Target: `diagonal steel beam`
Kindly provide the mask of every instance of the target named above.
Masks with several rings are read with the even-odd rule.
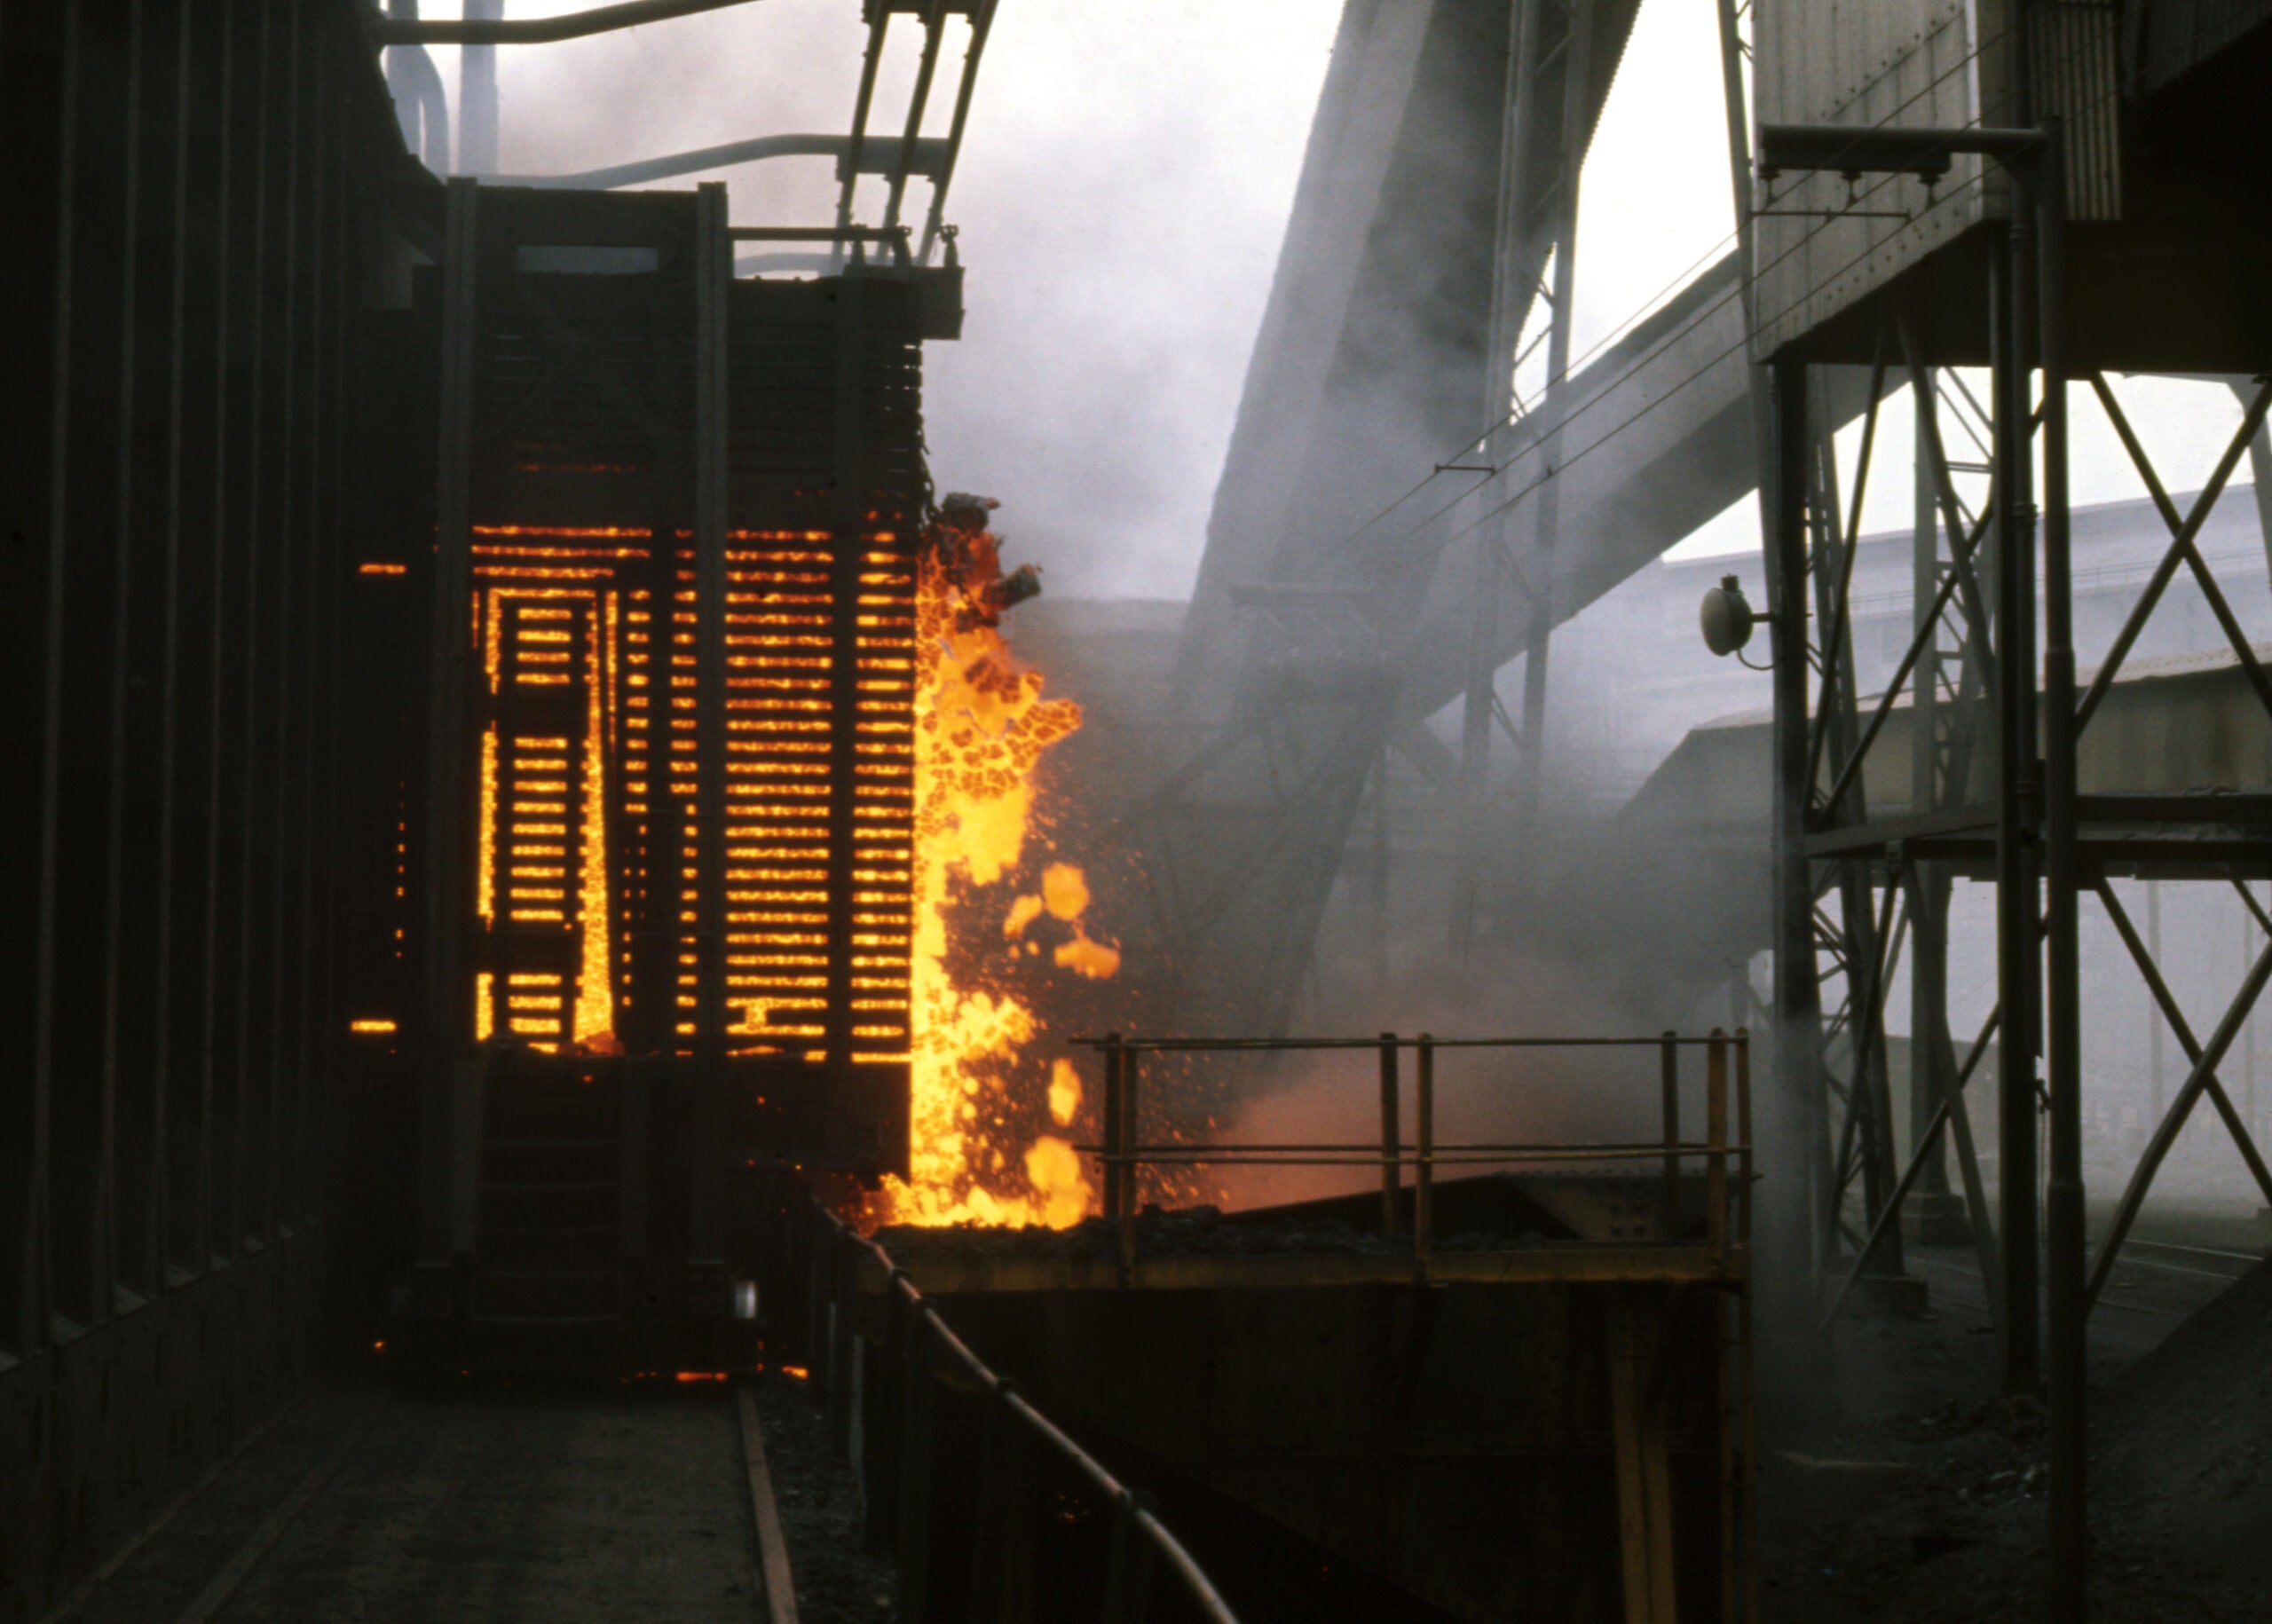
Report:
[[[1929,613],[1921,622],[1855,748],[1848,759],[1818,816],[1825,823],[1834,816],[1847,792],[1858,779],[1870,747],[1893,708],[1895,701],[1921,657],[1938,616],[1945,609],[1963,572],[1953,569],[1937,590]],[[1960,558],[1968,568],[1993,510],[1984,510]]]
[[[2154,960],[2104,877],[2101,875],[2094,887],[2155,1000],[2190,1062],[2198,1066],[2204,1051]],[[2245,1125],[2219,1079],[2212,1072],[2205,1075],[2205,1089],[2268,1202],[2272,1204],[2272,1170],[2268,1170]]]
[[[1833,595],[1830,627],[1822,641],[1822,678],[1811,738],[1806,783],[1816,783],[1834,721],[1846,707],[1853,681],[1850,630],[1851,581],[1858,553],[1860,516],[1871,467],[1886,369],[1883,327],[1880,329],[1864,419],[1863,436],[1858,456],[1850,511],[1842,536],[1835,539],[1841,555],[1838,583]],[[1827,445],[1824,453],[1835,456]]]
[[[2094,1264],[2085,1295],[2086,1310],[2095,1303],[2156,1175],[2195,1104],[2213,1080],[2214,1068],[2221,1062],[2272,974],[2272,944],[2268,944],[2251,970],[2148,1144],[2118,1206],[2111,1228]]]
[[[2102,372],[2091,374],[2094,390],[2134,465],[2183,556],[2268,715],[2272,715],[2272,684],[2257,658],[2251,643],[2199,551],[2198,545],[2162,484],[2148,455]]]
[[[1858,1248],[1855,1260],[1821,1316],[1820,1328],[1826,1330],[1835,1320],[1889,1226],[1897,1220],[1905,1202],[1937,1147],[1941,1133],[1953,1125],[1963,1147],[1970,1144],[1969,1119],[1961,1100],[1962,1091],[1975,1072],[1999,1023],[2000,1013],[1992,1009],[1967,1055],[1948,1093],[1941,1102],[1890,1195]],[[1965,1163],[1971,1226],[1980,1250],[1984,1277],[1991,1282],[1989,1301],[1992,1318],[1999,1309],[1994,1281],[1994,1250],[1984,1192],[1979,1194],[1976,1162],[1968,1148],[1960,1159]]]
[[[2122,665],[2174,573],[2186,548],[2192,543],[2222,492],[2242,455],[2246,452],[2272,407],[2272,378],[2268,378],[2249,406],[2238,432],[2233,438],[2142,594],[2126,621],[2079,706],[2074,729],[2079,736],[2110,689]]]

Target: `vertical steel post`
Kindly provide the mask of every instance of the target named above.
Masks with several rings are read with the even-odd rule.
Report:
[[[455,173],[476,177],[494,175],[499,168],[500,122],[496,46],[468,43],[460,47],[459,124]],[[504,15],[504,0],[464,0],[462,14],[469,20],[500,20]]]
[[[2029,390],[2022,323],[2025,298],[2018,285],[2031,254],[2031,230],[2016,210],[2001,260],[1992,259],[1991,321],[1995,410],[1996,668],[2000,713],[1996,842],[1999,982],[2001,1011],[1999,1057],[2000,1225],[2004,1240],[2003,1386],[2011,1394],[2040,1392],[2040,1334],[2036,1092],[2039,992],[2034,604],[2035,570]]]
[[[1104,1063],[1104,1090],[1100,1120],[1102,1133],[1101,1174],[1105,1218],[1116,1222],[1120,1215],[1121,1191],[1119,1172],[1125,1149],[1121,1138],[1122,1113],[1120,1104],[1123,1083],[1122,1063],[1124,1055],[1118,1032],[1108,1034],[1102,1050]]]
[[[2039,359],[2044,379],[2042,412],[2045,583],[2045,747],[2044,807],[2047,907],[2047,1081],[2049,1101],[2048,1176],[2046,1193],[2049,1557],[2052,1618],[2059,1624],[2083,1624],[2087,1588],[2087,1526],[2085,1218],[2080,1139],[2080,1058],[2076,658],[2073,644],[2068,482],[2064,174],[2061,123],[2047,119],[2033,178],[2038,225]]]
[[[1135,1259],[1140,1114],[1138,1099],[1139,1054],[1133,1048],[1124,1051],[1120,1097],[1122,1158],[1118,1168],[1121,1185],[1119,1250],[1122,1283],[1130,1283]]]
[[[1434,1048],[1431,1035],[1424,1032],[1418,1038],[1416,1073],[1416,1141],[1414,1229],[1413,1234],[1416,1269],[1425,1273],[1432,1239],[1432,1208]]]
[[[1665,1148],[1662,1161],[1661,1222],[1663,1238],[1668,1242],[1677,1239],[1680,1230],[1680,1185],[1681,1158],[1676,1147],[1679,1141],[1678,1051],[1676,1033],[1668,1030],[1662,1034],[1660,1045],[1661,1117]]]
[[[2005,323],[2003,398],[1998,403],[1995,448],[1997,489],[2007,495],[1999,525],[2001,628],[1998,653],[2007,703],[2008,750],[2000,761],[2002,816],[1998,826],[2000,951],[2004,1043],[2000,1056],[2000,1201],[2005,1227],[2006,1391],[2033,1393],[2041,1391],[2041,1279],[2037,1073],[2043,1045],[2040,870],[2042,804],[2037,701],[2036,542],[2029,348],[2033,334],[2034,228],[2019,175],[2006,166],[2012,181],[2005,284],[1994,317]],[[2006,116],[2016,129],[2032,125],[2031,38],[2027,3],[2014,7],[2005,65],[2008,91]]]
[[[1759,1217],[1760,1265],[1750,1271],[1745,1297],[1745,1334],[1749,1341],[1753,1290],[1763,1277],[1790,1295],[1780,1325],[1804,1324],[1819,1271],[1821,1238],[1812,1216],[1821,1211],[1830,1178],[1819,1057],[1820,1018],[1808,862],[1802,845],[1810,800],[1804,533],[1805,372],[1800,364],[1762,365],[1754,354],[1750,398],[1762,510],[1763,561],[1772,663],[1772,1003],[1769,1019],[1771,1084],[1762,1121],[1773,1138],[1770,1156],[1782,1172],[1783,1193]],[[1739,0],[1717,0],[1724,111],[1747,335],[1756,335],[1753,180]],[[1819,1375],[1820,1364],[1795,1337],[1775,1345],[1779,1374],[1803,1384]],[[1742,1209],[1749,1238],[1748,1148],[1757,1142],[1747,1123],[1741,1133],[1747,1152]],[[1755,1573],[1747,1580],[1756,1614]]]
[[[1372,855],[1368,879],[1371,969],[1377,983],[1386,985],[1392,973],[1391,948],[1391,879],[1392,834],[1389,749],[1384,740],[1376,756],[1374,769],[1375,802],[1372,832]]]
[[[1707,1054],[1706,1143],[1708,1147],[1706,1176],[1707,1235],[1716,1260],[1724,1257],[1728,1240],[1727,1098],[1728,1091],[1728,1043],[1721,1029],[1715,1027],[1710,1031]]]
[[[423,911],[424,1006],[419,1045],[422,1065],[422,1259],[438,1264],[450,1250],[453,1123],[459,1059],[471,1039],[471,978],[465,969],[463,939],[473,919],[469,850],[474,820],[468,764],[467,698],[474,668],[468,616],[471,593],[469,486],[477,283],[477,191],[469,181],[450,183],[445,195],[435,556],[430,659],[428,800],[424,819],[427,873]]]
[[[725,780],[726,448],[724,282],[730,275],[724,186],[709,182],[698,189],[694,275],[694,569],[696,584],[698,812],[698,1003],[697,1052],[714,1068],[723,1044]]]
[[[905,1343],[895,1551],[897,1573],[897,1618],[911,1620],[927,1620],[933,1421],[935,1393],[927,1328],[929,1312],[925,1305],[911,1303]]]
[[[1400,1149],[1400,1107],[1397,1040],[1394,1032],[1380,1033],[1379,1077],[1382,1151],[1381,1185],[1383,1234],[1394,1235],[1398,1226],[1401,1182]]]
[[[1942,661],[1935,607],[1938,596],[1941,535],[1939,445],[1929,395],[1937,387],[1935,368],[1919,365],[1912,374],[1914,410],[1913,504],[1913,635],[1929,637],[1912,674],[1912,810],[1921,813],[1960,801],[1963,785],[1943,783],[1940,700]],[[1922,1144],[1953,1076],[1953,1054],[1947,1014],[1947,920],[1952,885],[1945,864],[1911,861],[1906,865],[1910,878],[1912,1045],[1909,1125],[1912,1145]],[[1935,1242],[1948,1227],[1952,1202],[1944,1140],[1935,1138],[1916,1187],[1920,1241]]]
[[[1488,426],[1483,443],[1485,462],[1495,468],[1502,455],[1503,429],[1511,414],[1515,347],[1522,318],[1536,296],[1526,277],[1519,292],[1511,285],[1524,259],[1522,237],[1527,217],[1521,206],[1520,180],[1528,172],[1541,130],[1535,105],[1541,47],[1540,0],[1516,0],[1511,10],[1507,77],[1503,93],[1500,178],[1489,322],[1487,329],[1482,418]],[[1486,837],[1483,813],[1495,697],[1497,620],[1504,591],[1504,520],[1484,520],[1477,550],[1478,577],[1471,606],[1459,776],[1460,843],[1451,918],[1453,951],[1463,961],[1472,939],[1479,907]],[[1486,480],[1477,493],[1487,502],[1492,482]]]
[[[1805,508],[1807,438],[1807,373],[1803,362],[1780,362],[1773,367],[1773,460],[1770,470],[1765,567],[1773,650],[1773,888],[1774,1014],[1773,1163],[1790,1170],[1787,1191],[1763,1227],[1763,1244],[1771,1255],[1761,1275],[1787,1284],[1803,1301],[1811,1296],[1819,1266],[1821,1237],[1814,1219],[1825,1208],[1830,1180],[1820,1055],[1820,1015],[1810,868],[1803,847],[1810,803]]]
[[[1537,871],[1545,759],[1550,646],[1555,615],[1554,574],[1559,532],[1560,485],[1555,471],[1561,461],[1564,425],[1570,411],[1569,371],[1574,296],[1574,266],[1581,162],[1590,129],[1590,83],[1593,5],[1588,2],[1573,5],[1565,51],[1562,144],[1561,219],[1558,222],[1543,412],[1547,422],[1541,439],[1543,485],[1539,493],[1536,564],[1527,587],[1532,611],[1526,649],[1521,735],[1521,777],[1518,785],[1515,834],[1523,896],[1527,899]]]
[[[870,1448],[863,1465],[866,1516],[863,1533],[863,1549],[876,1555],[896,1551],[900,1495],[892,1490],[902,1482],[906,1431],[908,1388],[905,1377],[915,1320],[904,1269],[894,1265],[884,1287],[884,1324],[879,1384],[878,1424],[870,1436]],[[793,1226],[784,1225],[785,1236],[794,1234]]]
[[[727,679],[726,653],[728,433],[726,297],[732,273],[726,187],[713,181],[698,186],[694,240],[693,422],[694,536],[696,592],[698,841],[697,1072],[694,1109],[696,1158],[690,1166],[689,1259],[698,1293],[723,1292],[723,1160],[716,1151],[722,1136],[727,977]]]

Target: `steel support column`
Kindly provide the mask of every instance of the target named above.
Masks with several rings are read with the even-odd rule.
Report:
[[[469,43],[461,46],[458,149],[454,171],[476,177],[494,177],[500,166],[500,113],[497,73],[497,45],[487,43]],[[468,22],[494,23],[503,20],[506,0],[464,0],[463,15]]]
[[[1803,843],[1810,805],[1806,593],[1807,370],[1803,363],[1779,362],[1773,368],[1774,460],[1765,510],[1767,538],[1765,572],[1774,663],[1773,800],[1774,1108],[1770,1116],[1773,1163],[1794,1170],[1790,1193],[1767,1209],[1771,1217],[1761,1225],[1762,1252],[1781,1259],[1777,1272],[1803,1298],[1810,1297],[1824,1261],[1818,1216],[1825,1209],[1831,1183],[1820,1053],[1821,1020],[1814,932],[1814,889]]]
[[[1550,636],[1556,621],[1554,580],[1561,524],[1561,483],[1553,474],[1563,460],[1563,432],[1572,403],[1569,378],[1581,155],[1585,149],[1586,110],[1582,88],[1590,71],[1592,11],[1582,5],[1572,15],[1567,40],[1561,149],[1565,155],[1553,269],[1542,456],[1547,477],[1541,492],[1534,532],[1536,553],[1526,587],[1530,612],[1526,650],[1515,836],[1526,891],[1538,867],[1542,788],[1545,774]]]
[[[1495,469],[1511,455],[1508,430],[1523,411],[1513,384],[1522,326],[1542,292],[1549,304],[1542,458],[1550,469],[1560,461],[1561,424],[1567,413],[1578,196],[1592,109],[1586,91],[1591,71],[1593,0],[1519,0],[1513,19],[1502,144],[1499,210],[1485,366],[1482,459]],[[1491,735],[1499,704],[1496,691],[1498,627],[1509,583],[1507,538],[1515,518],[1512,508],[1480,521],[1487,536],[1476,550],[1477,576],[1469,626],[1459,776],[1460,853],[1452,906],[1452,948],[1463,959],[1476,931],[1492,832],[1487,827]],[[1522,723],[1515,740],[1519,758],[1513,846],[1519,883],[1535,869],[1548,688],[1548,648],[1554,620],[1552,558],[1559,531],[1559,485],[1550,477],[1542,489],[1533,532],[1539,553],[1525,577],[1513,582],[1527,608]],[[1526,195],[1540,149],[1550,138],[1559,160],[1542,198]],[[1541,128],[1548,76],[1558,79],[1559,129],[1552,137]],[[1551,287],[1542,291],[1531,279],[1550,244]],[[1486,504],[1497,500],[1488,481],[1479,492]]]
[[[2087,1533],[2085,1210],[2080,1137],[2080,1030],[2076,660],[2073,641],[2068,485],[2064,187],[2062,130],[2050,120],[2031,179],[2039,236],[2039,357],[2043,376],[2042,415],[2045,580],[2045,712],[2044,827],[2047,933],[2046,985],[2049,1141],[2046,1196],[2049,1547],[2053,1618],[2079,1622],[2085,1617]]]
[[[2040,1392],[2040,1281],[2037,1114],[2040,998],[2037,818],[2040,802],[2034,653],[2036,570],[2028,366],[2023,336],[2029,302],[2019,286],[2033,257],[2026,222],[2016,218],[2008,230],[2005,255],[1992,264],[1991,300],[1995,485],[1992,524],[1997,708],[1996,851],[1999,987],[2002,1015],[1999,1047],[1999,1226],[2003,1238],[2002,1383],[2008,1394],[2030,1395]]]

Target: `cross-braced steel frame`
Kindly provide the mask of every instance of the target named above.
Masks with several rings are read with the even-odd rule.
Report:
[[[1921,172],[1930,137],[1997,158],[2015,181],[2016,205],[1989,264],[1991,376],[1984,501],[1967,505],[1942,438],[1942,393],[1910,313],[1882,300],[1878,353],[1842,531],[1834,457],[1801,360],[1772,367],[1773,483],[1766,508],[1768,594],[1775,628],[1778,987],[1783,1084],[1818,1181],[1814,1249],[1826,1323],[1867,1272],[1898,1269],[1902,1206],[1953,1140],[1996,1328],[2006,1391],[2049,1399],[2054,1614],[2079,1619],[2082,1610],[2085,1321],[2169,1149],[2196,1105],[2212,1100],[2268,1201],[2272,1179],[2216,1072],[2272,974],[2272,944],[2258,958],[2205,1044],[2197,1039],[2109,882],[2112,875],[2237,881],[2261,868],[2263,797],[2141,794],[2114,752],[2094,756],[2092,793],[2083,793],[2080,752],[2143,628],[2180,568],[2189,570],[2269,721],[2272,685],[2197,544],[2198,532],[2272,407],[2272,379],[2257,385],[2205,487],[2184,512],[2172,500],[2104,374],[2067,365],[2059,130],[1866,132],[1769,128],[1763,166]],[[2081,1154],[2080,897],[2096,894],[2192,1065],[2150,1137],[2094,1255],[2086,1250]],[[2169,528],[2170,542],[2086,687],[2078,681],[2066,495],[2068,398],[2079,383],[2095,397]],[[1920,514],[1914,634],[1881,696],[1860,704],[1850,636],[1852,547],[1889,353],[1900,356],[1917,407]],[[1997,906],[1997,1005],[1961,1064],[1953,1065],[1945,999],[1948,879],[1956,872],[1993,880]],[[1905,934],[1917,943],[1919,1131],[1906,1166],[1897,1169],[1883,1058],[1885,997]],[[1892,814],[1866,800],[1866,764],[1905,701],[1911,712],[1910,808]],[[1964,1091],[1992,1037],[1997,1045],[1997,1210],[1988,1211]],[[1835,981],[1843,996],[1825,1021],[1824,984]]]

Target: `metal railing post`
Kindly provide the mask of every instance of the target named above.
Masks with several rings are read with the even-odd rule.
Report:
[[[1715,1027],[1710,1033],[1707,1053],[1707,1234],[1716,1262],[1725,1256],[1728,1232],[1727,1211],[1728,1189],[1726,1155],[1727,1077],[1727,1042],[1722,1029]]]
[[[1663,1160],[1662,1223],[1664,1239],[1669,1242],[1678,1239],[1681,1229],[1680,1178],[1681,1158],[1676,1148],[1679,1142],[1678,1057],[1676,1034],[1669,1030],[1662,1034],[1661,1045],[1661,1106],[1665,1149]]]
[[[1379,1079],[1382,1136],[1382,1205],[1384,1234],[1392,1235],[1397,1233],[1400,1213],[1401,1180],[1400,1087],[1396,1034],[1385,1031],[1380,1034]]]
[[[1413,1237],[1416,1270],[1424,1275],[1432,1240],[1432,1176],[1434,1151],[1433,1111],[1434,1083],[1434,1049],[1432,1036],[1424,1032],[1417,1041],[1416,1072],[1416,1142]]]
[[[1121,1138],[1122,1050],[1118,1033],[1108,1033],[1103,1046],[1104,1071],[1104,1092],[1101,1111],[1102,1139],[1104,1150],[1101,1171],[1105,1218],[1115,1222],[1119,1218],[1121,1193],[1119,1172],[1125,1149]]]
[[[915,1624],[928,1618],[927,1592],[935,1386],[926,1332],[929,1310],[911,1301],[905,1353],[896,1547],[898,1619]]]
[[[829,1264],[831,1291],[830,1339],[827,1347],[827,1415],[828,1442],[832,1456],[840,1462],[849,1458],[853,1398],[851,1375],[852,1348],[856,1334],[856,1265],[850,1230],[838,1227],[832,1232]]]
[[[1747,1028],[1739,1028],[1735,1035],[1735,1080],[1736,1133],[1738,1139],[1736,1229],[1736,1243],[1748,1247],[1750,1240],[1750,1215],[1753,1152],[1749,1035]]]
[[[1139,1052],[1130,1049],[1124,1052],[1119,1105],[1122,1116],[1120,1136],[1122,1147],[1119,1250],[1122,1283],[1130,1283],[1135,1258],[1137,1202],[1137,1168],[1139,1115]]]
[[[901,1480],[903,1455],[906,1391],[905,1375],[913,1315],[905,1271],[894,1265],[886,1282],[883,1368],[880,1375],[879,1424],[872,1439],[865,1478],[873,1491],[864,1495],[866,1511],[864,1548],[880,1555],[896,1549],[898,1497],[883,1486],[896,1486]]]

